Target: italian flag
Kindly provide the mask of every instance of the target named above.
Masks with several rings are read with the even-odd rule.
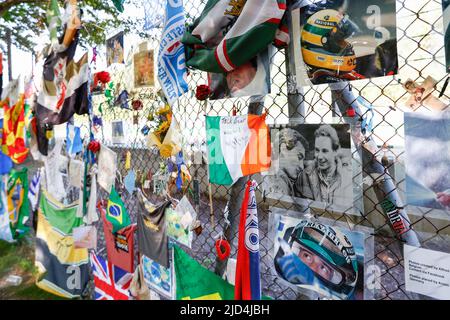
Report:
[[[266,115],[220,116],[206,116],[206,126],[208,157],[209,165],[209,179],[211,183],[223,185],[231,185],[241,177],[269,170],[271,163],[271,148],[269,130],[265,122]]]
[[[281,21],[286,9],[286,0],[209,0],[199,18],[194,21],[193,25],[188,28],[183,37],[182,41],[185,45],[187,66],[208,72],[219,73],[229,72],[242,65],[267,48],[270,43],[274,42],[278,45],[287,41],[286,26],[282,27]]]

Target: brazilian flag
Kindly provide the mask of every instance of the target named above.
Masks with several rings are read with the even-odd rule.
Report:
[[[115,233],[121,229],[126,227],[130,225],[131,221],[128,213],[122,200],[113,185],[110,195],[107,206],[106,218],[112,223],[113,229],[113,233]]]
[[[13,237],[16,239],[22,238],[28,231],[29,227],[26,223],[29,219],[30,209],[29,211],[28,192],[29,187],[28,184],[28,178],[27,174],[28,170],[25,166],[22,170],[13,169],[10,173],[7,188],[7,206],[10,220],[10,224]]]

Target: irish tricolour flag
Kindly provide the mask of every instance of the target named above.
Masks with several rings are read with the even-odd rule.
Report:
[[[271,147],[268,127],[265,122],[265,115],[244,115],[242,116],[207,116],[206,121],[207,141],[209,168],[210,182],[222,185],[230,185],[237,181],[240,177],[257,173],[269,170],[270,164]]]

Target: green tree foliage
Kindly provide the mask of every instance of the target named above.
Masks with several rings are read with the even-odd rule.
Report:
[[[5,48],[7,31],[11,30],[11,40],[13,45],[25,51],[33,51],[39,36],[46,30],[46,11],[50,0],[0,0],[0,46]],[[105,33],[112,29],[122,26],[126,32],[139,30],[142,22],[133,18],[126,18],[126,5],[137,0],[127,0],[125,3],[125,12],[119,16],[120,12],[116,9],[111,0],[78,0],[78,4],[83,11],[82,22],[83,20],[83,27],[81,31],[81,45],[86,46],[87,45],[91,46],[105,43]],[[64,0],[59,0],[60,7],[64,4]]]

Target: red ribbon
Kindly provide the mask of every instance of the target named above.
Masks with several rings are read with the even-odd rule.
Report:
[[[94,140],[92,141],[88,144],[88,150],[92,151],[93,153],[97,153],[100,149],[100,143],[97,141]]]
[[[228,241],[223,239],[220,239],[216,241],[215,246],[219,260],[222,261],[229,257],[231,249],[230,250],[230,245]]]

